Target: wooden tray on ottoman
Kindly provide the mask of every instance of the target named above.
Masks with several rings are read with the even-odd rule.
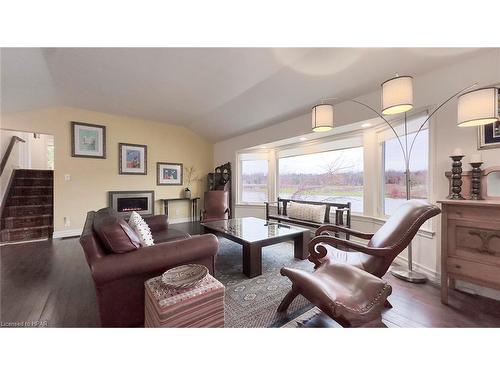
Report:
[[[182,289],[169,289],[163,283],[160,276],[150,279],[145,282],[145,327],[169,327],[173,328],[190,327],[224,327],[224,287],[220,282],[210,275],[207,275],[203,280],[193,287]]]

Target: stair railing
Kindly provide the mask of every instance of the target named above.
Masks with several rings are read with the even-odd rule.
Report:
[[[0,166],[0,176],[2,175],[5,167],[15,144],[19,141],[20,142],[25,143],[25,140],[17,136],[12,136],[11,140],[3,157]]]

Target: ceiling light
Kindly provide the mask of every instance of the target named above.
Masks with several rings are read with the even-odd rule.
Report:
[[[371,126],[371,124],[369,123],[365,123],[360,126],[363,128],[367,128]]]
[[[261,149],[266,149],[266,146],[260,146]]]
[[[321,132],[328,131],[333,129],[333,106],[329,104],[321,104],[313,107],[312,110],[312,130],[315,132]]]
[[[407,112],[413,108],[413,83],[412,85],[413,78],[410,76],[398,76],[382,83],[382,114],[389,115]]]
[[[305,137],[300,137],[299,140],[301,141],[305,141],[308,139]]]
[[[474,90],[461,95],[458,98],[458,106],[457,125],[460,127],[465,127],[485,125],[495,122],[499,120],[498,105],[498,89],[494,87],[485,88]]]

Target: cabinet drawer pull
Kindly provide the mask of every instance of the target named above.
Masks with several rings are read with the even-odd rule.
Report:
[[[461,265],[457,265],[459,264],[455,265],[455,268],[460,269],[461,267]]]

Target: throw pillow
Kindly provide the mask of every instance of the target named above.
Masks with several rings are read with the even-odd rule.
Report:
[[[124,253],[130,251],[135,250],[141,246],[139,238],[129,225],[121,218],[117,216],[116,211],[109,208],[107,208],[96,211],[93,218],[93,228],[104,245],[107,251],[114,253]]]
[[[326,210],[326,205],[316,205],[308,204],[293,202],[289,202],[287,206],[287,213],[290,218],[320,223],[324,223],[325,214]]]
[[[141,245],[146,247],[154,245],[154,241],[152,236],[151,231],[148,225],[144,220],[137,212],[133,211],[129,219],[129,224],[131,228],[132,228],[139,238]]]

